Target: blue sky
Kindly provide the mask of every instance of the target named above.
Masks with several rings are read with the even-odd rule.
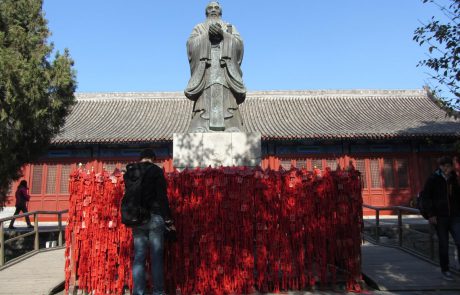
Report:
[[[350,89],[420,89],[427,81],[427,69],[416,67],[418,61],[426,56],[426,48],[421,48],[412,39],[415,28],[435,15],[439,17],[441,13],[434,4],[423,4],[421,0],[309,0],[272,1],[267,0],[222,0],[223,19],[236,27],[244,39],[245,53],[242,67],[246,86],[250,90]],[[78,92],[101,92],[182,91],[186,86],[190,73],[186,54],[185,43],[194,25],[204,20],[204,9],[209,0],[183,0],[169,1],[145,0],[44,0],[44,9],[52,35],[50,39],[58,50],[69,49],[77,70]],[[448,0],[438,0],[440,4]]]

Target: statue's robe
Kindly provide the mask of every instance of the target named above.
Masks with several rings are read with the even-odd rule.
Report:
[[[227,131],[243,131],[242,120],[237,106],[245,101],[246,91],[242,78],[241,64],[243,56],[243,42],[235,27],[219,20],[223,31],[223,39],[218,43],[212,44],[209,38],[208,29],[208,22],[202,23],[195,26],[187,42],[187,50],[191,72],[191,77],[185,91],[185,96],[194,102],[192,120],[188,132]]]

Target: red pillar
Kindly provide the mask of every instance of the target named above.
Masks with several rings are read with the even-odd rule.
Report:
[[[171,158],[165,160],[163,165],[165,172],[169,173],[174,171],[173,163],[173,159]]]

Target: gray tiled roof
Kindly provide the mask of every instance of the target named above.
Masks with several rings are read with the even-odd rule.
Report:
[[[427,94],[425,90],[314,90],[310,91],[267,91],[249,92],[245,103],[241,107],[244,123],[248,131],[259,131],[264,139],[289,139],[334,138],[338,139],[365,138],[373,139],[411,137],[438,136],[451,136],[460,137],[460,120],[448,117]],[[154,93],[91,93],[77,94],[77,103],[68,117],[61,133],[53,140],[53,144],[82,143],[105,143],[168,141],[172,140],[172,134],[185,132],[189,124],[192,104],[181,92],[156,92]]]

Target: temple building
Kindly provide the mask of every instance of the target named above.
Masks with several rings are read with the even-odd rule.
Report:
[[[460,138],[460,120],[448,116],[427,89],[414,90],[329,90],[295,91],[257,91],[248,93],[246,101],[240,107],[246,131],[262,133],[262,168],[288,169],[292,166],[309,169],[329,167],[334,170],[338,167],[347,167],[351,161],[362,173],[364,203],[377,206],[390,205],[408,205],[421,188],[425,179],[436,167],[436,158],[442,155],[455,155],[455,146]],[[84,169],[100,171],[104,168],[111,171],[117,167],[121,168],[127,163],[136,160],[142,148],[151,147],[155,149],[158,163],[168,172],[174,169],[172,159],[173,133],[185,133],[189,125],[193,104],[180,92],[154,92],[150,93],[76,93],[77,101],[61,132],[52,142],[50,150],[38,161],[23,167],[24,177],[29,182],[31,198],[28,210],[60,210],[68,207],[68,174],[81,163]],[[9,206],[14,206],[14,193],[17,183],[13,183]]]

